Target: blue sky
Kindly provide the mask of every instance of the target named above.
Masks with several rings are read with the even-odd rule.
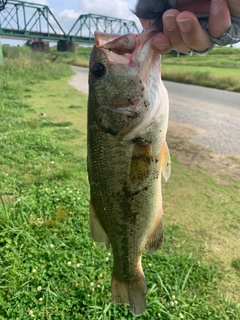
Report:
[[[130,20],[134,20],[138,26],[139,30],[141,30],[141,26],[138,20],[131,11],[130,9],[134,9],[134,8],[138,0],[116,0],[112,1],[106,0],[70,0],[66,1],[54,0],[31,0],[26,2],[36,3],[46,5],[48,6],[64,30],[68,32],[81,13],[84,14],[93,13],[103,15]],[[2,38],[1,43],[9,43],[10,41]],[[24,43],[23,41],[18,41],[18,45]],[[16,43],[16,41],[13,42]]]
[[[134,16],[130,10],[130,8],[133,9],[136,3],[136,0],[116,0],[112,1],[106,0],[70,0],[66,1],[50,0],[37,0],[33,2],[47,4],[60,23],[64,28],[68,29],[68,26],[72,26],[74,22],[78,18],[80,14],[85,14],[92,13],[109,16],[136,21],[140,26],[138,19]]]
[[[54,0],[32,0],[28,1],[24,1],[29,2],[41,4],[48,5],[52,12],[63,28],[67,33],[70,29],[79,16],[81,14],[85,14],[92,13],[114,17],[119,18],[131,20],[135,21],[137,25],[139,30],[141,30],[141,26],[138,19],[134,15],[131,11],[135,6],[138,0],[70,0],[66,1]],[[2,39],[1,42],[4,43],[9,43],[9,40]],[[23,41],[17,42],[20,44],[24,43]],[[237,45],[239,48],[240,44]]]

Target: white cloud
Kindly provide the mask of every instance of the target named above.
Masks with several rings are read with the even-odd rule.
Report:
[[[72,9],[70,10],[65,10],[60,13],[59,16],[60,19],[63,19],[76,21],[78,18],[80,14]]]
[[[81,0],[79,6],[80,10],[76,11],[72,9],[70,10],[64,10],[58,15],[58,19],[60,23],[64,28],[65,30],[69,30],[74,23],[81,14],[95,14],[123,19],[129,20],[133,20],[137,24],[139,31],[141,28],[138,18],[132,13],[130,9],[134,9],[134,4],[135,6],[136,1],[132,0],[132,1],[117,0],[113,1],[105,0],[95,0],[91,1],[87,0]]]

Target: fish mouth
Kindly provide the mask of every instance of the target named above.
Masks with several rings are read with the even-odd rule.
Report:
[[[158,88],[161,88],[160,65],[160,54],[156,51],[152,45],[152,40],[157,31],[155,28],[140,34],[112,35],[102,33],[98,31],[95,32],[95,46],[92,52],[90,63],[90,77],[89,84],[93,83],[91,90],[96,90],[96,88],[100,88],[105,92],[109,80],[110,82],[111,92],[107,92],[108,106],[103,102],[104,109],[103,113],[107,112],[110,119],[114,118],[113,114],[120,114],[117,118],[121,119],[117,136],[121,140],[131,140],[146,129],[154,121],[159,110],[160,100],[162,94]],[[115,123],[109,121],[114,128]],[[101,116],[99,121],[102,122]]]
[[[95,45],[98,49],[103,51],[105,53],[109,66],[116,66],[117,63],[119,66],[124,65],[128,67],[133,67],[138,66],[138,72],[143,82],[147,84],[149,80],[152,69],[160,69],[156,67],[156,62],[158,63],[160,59],[160,55],[154,48],[151,43],[153,38],[159,30],[156,27],[152,26],[145,30],[140,34],[136,34],[130,33],[125,35],[113,34],[107,34],[97,31],[96,30],[94,34],[95,40]]]

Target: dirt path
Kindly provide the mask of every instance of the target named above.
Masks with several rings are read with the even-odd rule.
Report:
[[[214,172],[217,177],[223,174],[238,178],[240,177],[240,110],[234,109],[227,109],[222,106],[211,103],[208,104],[192,98],[189,100],[180,95],[172,94],[168,88],[170,99],[170,117],[168,134],[167,138],[170,150],[174,153],[182,164],[195,168],[200,167],[206,171]],[[86,68],[72,67],[76,74],[69,82],[74,88],[88,94],[88,71]],[[240,94],[239,96],[239,105],[240,103]]]

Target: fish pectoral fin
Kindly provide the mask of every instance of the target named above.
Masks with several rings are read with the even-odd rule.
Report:
[[[161,217],[156,226],[156,227],[153,232],[148,238],[146,243],[144,251],[149,255],[150,255],[157,251],[160,247],[163,241],[164,235],[164,231],[163,220],[162,215]]]
[[[164,177],[165,181],[167,181],[169,179],[171,171],[171,162],[170,153],[166,142],[165,142],[162,147],[160,154],[160,165],[163,177]]]
[[[122,282],[115,278],[113,273],[112,280],[112,300],[113,302],[126,304],[130,306],[130,310],[133,315],[137,316],[141,315],[145,310],[146,312],[146,296],[147,290],[145,278],[143,274],[143,272],[141,275],[139,279],[128,281],[130,282]]]
[[[98,243],[105,243],[107,249],[111,248],[110,247],[110,243],[109,238],[107,234],[100,223],[95,211],[95,210],[91,202],[90,203],[90,227],[91,235],[94,241]]]

